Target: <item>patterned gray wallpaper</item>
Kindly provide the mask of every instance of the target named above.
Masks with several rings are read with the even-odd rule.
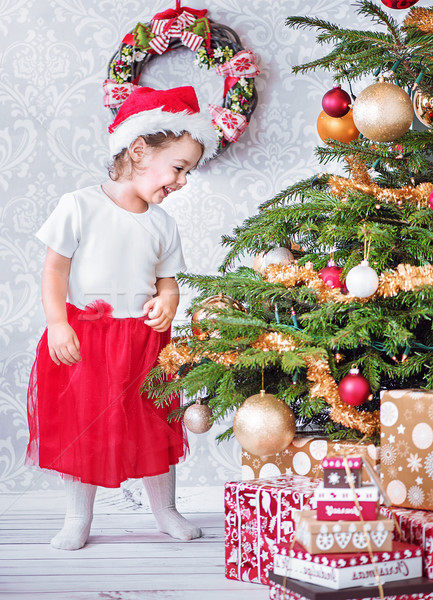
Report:
[[[23,463],[27,439],[26,416],[26,386],[35,348],[45,323],[38,290],[45,250],[33,235],[65,192],[104,180],[106,175],[108,110],[102,106],[102,85],[109,60],[124,35],[140,21],[147,23],[156,12],[175,6],[175,0],[3,0],[0,4],[0,338],[0,492],[20,493],[60,487],[59,478],[27,469]],[[288,30],[284,25],[286,16],[305,13],[352,26],[357,18],[348,0],[213,0],[206,5],[202,0],[187,0],[188,7],[207,8],[213,21],[231,26],[239,34],[244,46],[255,53],[262,73],[256,80],[259,102],[247,132],[221,156],[199,172],[192,174],[188,187],[167,200],[164,207],[178,220],[189,272],[216,273],[225,253],[219,238],[256,211],[257,205],[284,187],[318,170],[312,150],[320,142],[315,125],[323,93],[333,86],[330,75],[319,73],[295,78],[291,73],[291,65],[308,60],[320,52],[309,32]],[[190,487],[221,486],[225,480],[240,478],[240,449],[235,442],[216,445],[215,435],[226,427],[222,423],[203,436],[190,435],[191,455],[178,471],[179,485]],[[145,75],[146,84],[159,88],[189,83],[198,87],[201,103],[221,103],[222,85],[216,75],[196,68],[192,51],[180,50],[154,60]],[[185,320],[184,311],[190,300],[189,290],[182,290],[182,301],[176,322]],[[243,264],[252,264],[252,257],[246,257]]]

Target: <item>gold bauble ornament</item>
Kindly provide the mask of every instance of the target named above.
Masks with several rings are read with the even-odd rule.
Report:
[[[267,267],[271,264],[275,264],[284,265],[290,264],[294,261],[294,257],[289,249],[281,246],[277,246],[266,253],[259,253],[255,256],[253,264],[253,269],[257,272],[263,275]]]
[[[330,139],[336,140],[347,144],[354,140],[358,137],[359,132],[354,123],[353,118],[352,109],[347,114],[342,117],[335,118],[328,115],[323,110],[319,115],[317,122],[317,130],[320,137],[323,141]]]
[[[296,420],[293,411],[282,401],[272,394],[268,394],[262,389],[260,393],[247,398],[236,412],[233,423],[233,431],[236,438],[244,450],[261,457],[276,454],[286,449],[293,439],[296,431]]]
[[[411,100],[407,93],[397,85],[387,82],[381,81],[365,88],[357,97],[353,106],[353,117],[355,125],[364,136],[372,141],[387,142],[398,139],[408,131],[412,123],[414,113]]]
[[[433,122],[433,96],[426,94],[419,89],[417,89],[414,95],[413,101],[413,105],[415,113],[420,122],[427,126],[431,126]]]
[[[216,319],[217,315],[211,311],[212,309],[231,308],[245,312],[244,306],[238,301],[228,296],[221,294],[206,298],[201,304],[200,308],[192,314],[193,335],[201,335],[200,331],[196,325],[205,319]]]
[[[200,434],[209,431],[212,426],[211,420],[212,414],[211,408],[205,404],[201,404],[202,400],[199,398],[196,402],[188,407],[185,412],[183,418],[186,428],[193,433]]]

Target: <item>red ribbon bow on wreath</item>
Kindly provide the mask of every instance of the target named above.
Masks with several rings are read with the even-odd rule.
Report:
[[[134,35],[135,45],[144,51],[161,55],[166,51],[169,45],[171,38],[176,38],[180,39],[182,43],[193,51],[197,51],[200,46],[206,41],[210,32],[209,22],[204,16],[208,10],[194,10],[186,7],[184,8],[170,9],[156,15],[152,20],[151,27],[138,23],[134,31]]]
[[[225,139],[230,142],[237,142],[244,131],[245,131],[248,126],[248,122],[245,116],[239,113],[234,112],[220,106],[213,104],[209,104],[208,107],[210,113],[214,124],[218,126],[222,131]]]

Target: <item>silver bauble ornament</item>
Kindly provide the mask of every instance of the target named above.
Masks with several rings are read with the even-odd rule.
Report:
[[[296,429],[296,420],[293,411],[282,401],[272,394],[268,394],[262,389],[260,393],[247,398],[236,412],[233,423],[233,431],[236,438],[244,450],[258,456],[269,456],[280,452],[287,448],[293,439]]]
[[[253,264],[253,269],[257,272],[263,275],[267,267],[271,264],[276,264],[285,265],[290,264],[294,261],[294,257],[291,251],[286,248],[281,246],[277,246],[266,253],[259,253],[255,256]]]
[[[369,265],[368,260],[362,260],[360,265],[352,268],[348,273],[345,280],[346,286],[351,295],[361,298],[366,298],[372,296],[377,290],[379,283],[379,279],[377,273]]]
[[[183,417],[184,423],[187,429],[192,432],[198,434],[204,433],[210,430],[212,424],[210,420],[212,416],[212,411],[210,407],[201,403],[201,399],[198,399],[195,404],[190,405],[186,410]]]
[[[364,136],[373,141],[386,142],[398,139],[408,131],[412,123],[414,113],[411,100],[407,93],[397,85],[387,82],[381,81],[365,88],[357,97],[353,105],[353,117],[356,127]]]

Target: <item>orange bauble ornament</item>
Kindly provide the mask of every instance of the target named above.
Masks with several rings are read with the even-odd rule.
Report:
[[[320,137],[324,141],[330,138],[345,143],[349,143],[354,140],[359,136],[359,132],[354,123],[352,109],[347,114],[342,117],[337,118],[329,116],[323,110],[320,114],[317,121],[317,129]]]

